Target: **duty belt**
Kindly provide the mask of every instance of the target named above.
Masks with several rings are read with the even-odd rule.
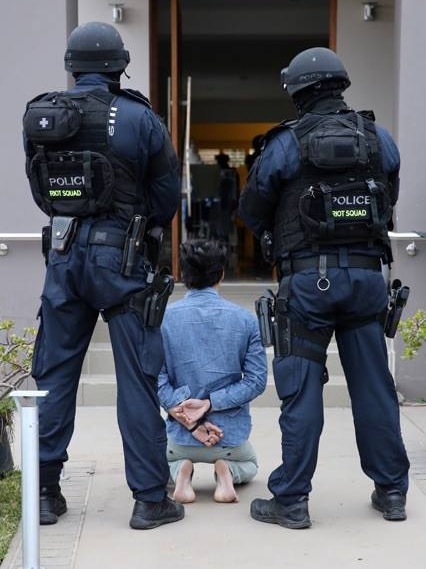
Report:
[[[115,233],[109,230],[104,230],[100,229],[92,228],[89,235],[88,243],[91,244],[110,246],[118,248],[123,249],[126,239],[126,233]]]
[[[282,260],[279,265],[278,270],[279,279],[304,270],[312,268],[319,268],[320,260],[325,261],[327,268],[360,268],[381,271],[382,267],[381,261],[379,257],[371,257],[363,255],[349,254],[343,258],[337,254],[326,254],[313,257]]]

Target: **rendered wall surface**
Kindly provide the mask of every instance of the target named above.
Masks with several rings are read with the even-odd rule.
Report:
[[[368,109],[373,109],[376,115],[376,120],[394,134],[394,119],[396,95],[395,80],[395,19],[394,0],[381,0],[378,7],[376,21],[363,21],[363,4],[358,0],[338,0],[337,21],[337,53],[342,59],[348,71],[352,84],[345,93],[345,100],[357,110]]]
[[[401,154],[401,192],[396,214],[397,231],[426,230],[426,193],[424,189],[424,98],[426,79],[424,71],[426,2],[418,0],[383,0],[379,2],[376,22],[364,22],[362,18],[362,3],[358,0],[338,0],[337,27],[337,53],[343,58],[353,83],[346,93],[346,101],[357,109],[373,108],[376,112],[377,120],[391,131],[398,143]],[[63,57],[69,32],[77,23],[92,20],[112,21],[112,7],[103,0],[18,0],[2,4],[0,44],[6,87],[2,93],[3,112],[0,133],[0,166],[2,174],[0,193],[0,234],[11,233],[39,232],[46,219],[33,203],[24,170],[24,153],[22,147],[21,122],[26,102],[38,93],[67,88],[70,79],[63,66]],[[44,271],[39,242],[24,242],[8,242],[9,254],[0,258],[0,317],[10,317],[23,324],[33,324],[39,301]],[[131,80],[123,79],[123,85],[149,93],[149,0],[129,0],[125,5],[125,20],[117,26],[132,56],[128,69]],[[426,308],[425,274],[426,270],[424,242],[419,243],[417,256],[409,258],[405,251],[406,243],[394,243],[395,261],[392,276],[401,278],[413,288],[405,316],[413,313],[415,308]],[[396,381],[401,390],[414,398],[423,396],[425,379],[425,353],[411,362],[400,360],[401,344],[396,340]]]
[[[2,125],[0,131],[0,170],[2,174],[1,189],[0,232],[28,232],[39,231],[46,218],[33,203],[24,169],[25,159],[22,144],[22,118],[25,108],[26,102],[39,93],[67,88],[67,74],[64,68],[63,59],[70,22],[73,14],[69,3],[65,0],[44,0],[43,2],[31,0],[20,0],[16,2],[2,2],[2,15],[0,39],[0,50],[3,64]]]

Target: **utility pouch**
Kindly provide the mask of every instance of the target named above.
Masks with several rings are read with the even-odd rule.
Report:
[[[396,279],[392,282],[388,307],[385,319],[384,328],[385,335],[389,338],[394,338],[396,333],[401,316],[409,295],[410,289],[406,286],[402,286],[400,279]]]
[[[268,347],[274,345],[273,332],[273,320],[274,302],[275,298],[271,290],[267,289],[266,294],[268,295],[263,295],[255,301],[255,308],[259,324],[261,340],[264,347]]]
[[[52,220],[51,229],[51,248],[56,251],[62,254],[67,253],[73,242],[78,226],[78,217],[53,216]]]
[[[130,308],[141,313],[143,317],[144,325],[150,327],[159,327],[162,322],[169,297],[172,294],[174,286],[174,278],[163,270],[155,274],[152,284],[148,288],[132,297],[129,303]]]

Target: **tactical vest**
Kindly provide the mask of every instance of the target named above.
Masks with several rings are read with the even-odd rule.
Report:
[[[371,245],[389,245],[387,225],[393,216],[388,187],[388,179],[383,170],[381,156],[373,117],[350,111],[324,115],[307,113],[300,121],[284,124],[280,128],[291,128],[299,141],[301,163],[297,178],[287,181],[281,193],[275,216],[274,243],[274,256],[276,260],[287,253],[309,248],[316,251],[329,245],[348,245],[359,243]]]
[[[116,156],[109,147],[108,138],[113,133],[116,111],[114,94],[100,90],[72,94],[66,93],[50,93],[38,96],[28,103],[23,122],[25,136],[29,142],[26,168],[33,197],[38,206],[49,216],[60,215],[83,217],[113,212],[129,218],[136,213],[145,214],[145,201],[142,189],[143,181],[137,179],[137,167],[132,161]]]

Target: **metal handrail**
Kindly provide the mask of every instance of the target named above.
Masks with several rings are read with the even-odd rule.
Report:
[[[11,241],[26,241],[37,240],[41,239],[41,233],[0,233],[0,240]],[[388,233],[391,240],[401,240],[422,239],[426,239],[426,231],[398,232],[392,232],[394,231]]]
[[[34,241],[41,240],[41,233],[0,233],[0,240],[7,241]]]
[[[411,232],[388,232],[389,238],[392,240],[399,241],[403,241],[422,240],[426,239],[426,231],[413,231]]]

